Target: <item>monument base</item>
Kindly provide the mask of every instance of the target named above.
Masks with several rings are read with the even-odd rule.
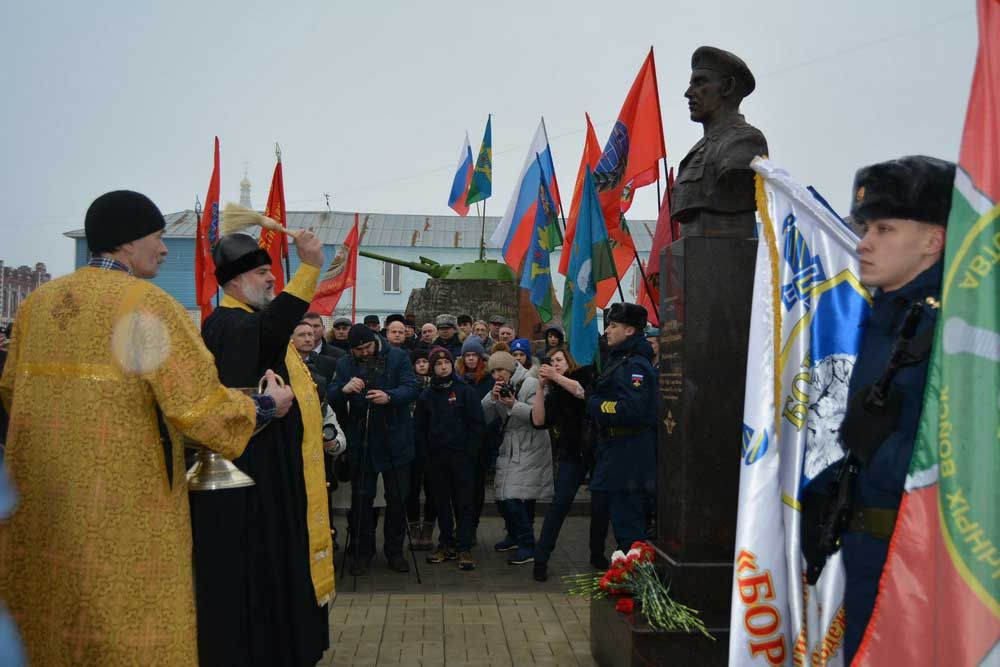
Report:
[[[616,598],[608,598],[590,601],[590,639],[592,656],[597,664],[603,667],[689,666],[694,665],[701,667],[723,666],[727,664],[729,636],[728,627],[709,628],[714,641],[697,632],[662,631],[651,628],[640,613],[626,614],[615,611]]]

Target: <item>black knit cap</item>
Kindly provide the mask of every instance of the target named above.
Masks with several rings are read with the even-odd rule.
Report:
[[[123,244],[135,241],[165,228],[165,221],[158,207],[146,196],[137,192],[126,190],[119,190],[106,193],[94,200],[87,211],[85,219],[85,234],[88,247],[93,254],[112,251]]]
[[[364,324],[354,324],[349,331],[348,336],[348,347],[355,348],[364,345],[375,340],[377,335],[371,328]]]
[[[712,46],[701,46],[692,53],[691,64],[691,69],[705,69],[717,72],[727,76],[731,76],[735,78],[737,85],[737,91],[741,98],[749,96],[755,90],[755,79],[749,68],[744,61],[733,53]]]
[[[441,346],[433,346],[430,350],[427,356],[428,360],[432,367],[436,364],[436,361],[443,358],[448,360],[449,362],[454,363],[453,355],[445,348]]]
[[[397,321],[405,324],[405,319],[403,315],[398,313],[394,313],[387,316],[384,323],[386,327],[390,324]]]
[[[614,303],[610,307],[606,318],[608,322],[616,322],[625,325],[632,326],[643,332],[647,323],[648,312],[643,306],[632,303]]]
[[[234,233],[221,238],[212,251],[215,268],[215,275],[219,284],[224,285],[234,278],[246,272],[265,265],[271,265],[271,258],[267,252],[260,248],[257,240],[249,235],[241,233]]]
[[[925,156],[908,156],[864,167],[857,171],[854,183],[851,219],[860,224],[870,220],[892,218],[918,221],[945,227],[950,212],[952,191],[955,177],[955,163]]]
[[[422,359],[428,359],[428,349],[424,347],[419,347],[412,350],[410,354],[411,363],[416,363],[417,360]]]

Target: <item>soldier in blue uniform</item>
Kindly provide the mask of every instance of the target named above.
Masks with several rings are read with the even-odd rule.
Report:
[[[863,326],[862,343],[849,385],[849,407],[841,428],[841,440],[849,455],[826,469],[814,479],[806,491],[821,499],[837,498],[838,486],[852,475],[837,475],[854,456],[853,488],[843,492],[850,500],[842,511],[840,542],[846,574],[844,651],[846,665],[854,658],[871,617],[912,454],[923,401],[929,357],[940,296],[945,233],[955,172],[954,163],[916,155],[861,168],[855,176],[852,218],[865,229],[859,247],[861,280],[873,291],[873,308]],[[808,507],[804,510],[804,550],[810,559],[808,527],[830,522],[830,502],[813,504],[827,509],[811,516]],[[880,410],[874,403],[873,387],[886,387]]]
[[[646,539],[644,503],[646,496],[655,493],[657,397],[658,375],[651,365],[652,350],[644,335],[648,312],[640,305],[629,303],[616,303],[608,310],[605,329],[609,353],[601,374],[596,380],[586,408],[597,429],[595,460],[590,487],[594,504],[607,509],[619,549],[627,551],[633,541]]]

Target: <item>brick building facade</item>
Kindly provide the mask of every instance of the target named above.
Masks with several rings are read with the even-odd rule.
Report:
[[[17,267],[7,266],[4,261],[0,259],[0,325],[6,326],[12,322],[19,306],[29,294],[42,284],[51,280],[51,276],[47,271],[45,263],[38,262],[33,269],[24,265]]]

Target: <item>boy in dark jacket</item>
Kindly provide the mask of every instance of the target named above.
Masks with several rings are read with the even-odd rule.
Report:
[[[428,563],[436,563],[458,558],[458,569],[471,570],[477,566],[470,553],[473,535],[474,489],[473,483],[478,444],[484,435],[485,425],[480,399],[474,389],[455,376],[452,354],[442,347],[433,347],[428,355],[434,375],[430,387],[424,390],[417,401],[414,417],[414,425],[417,448],[427,452],[432,494],[436,502],[440,537],[438,549],[426,559]],[[455,522],[457,522],[457,541],[455,537]]]

